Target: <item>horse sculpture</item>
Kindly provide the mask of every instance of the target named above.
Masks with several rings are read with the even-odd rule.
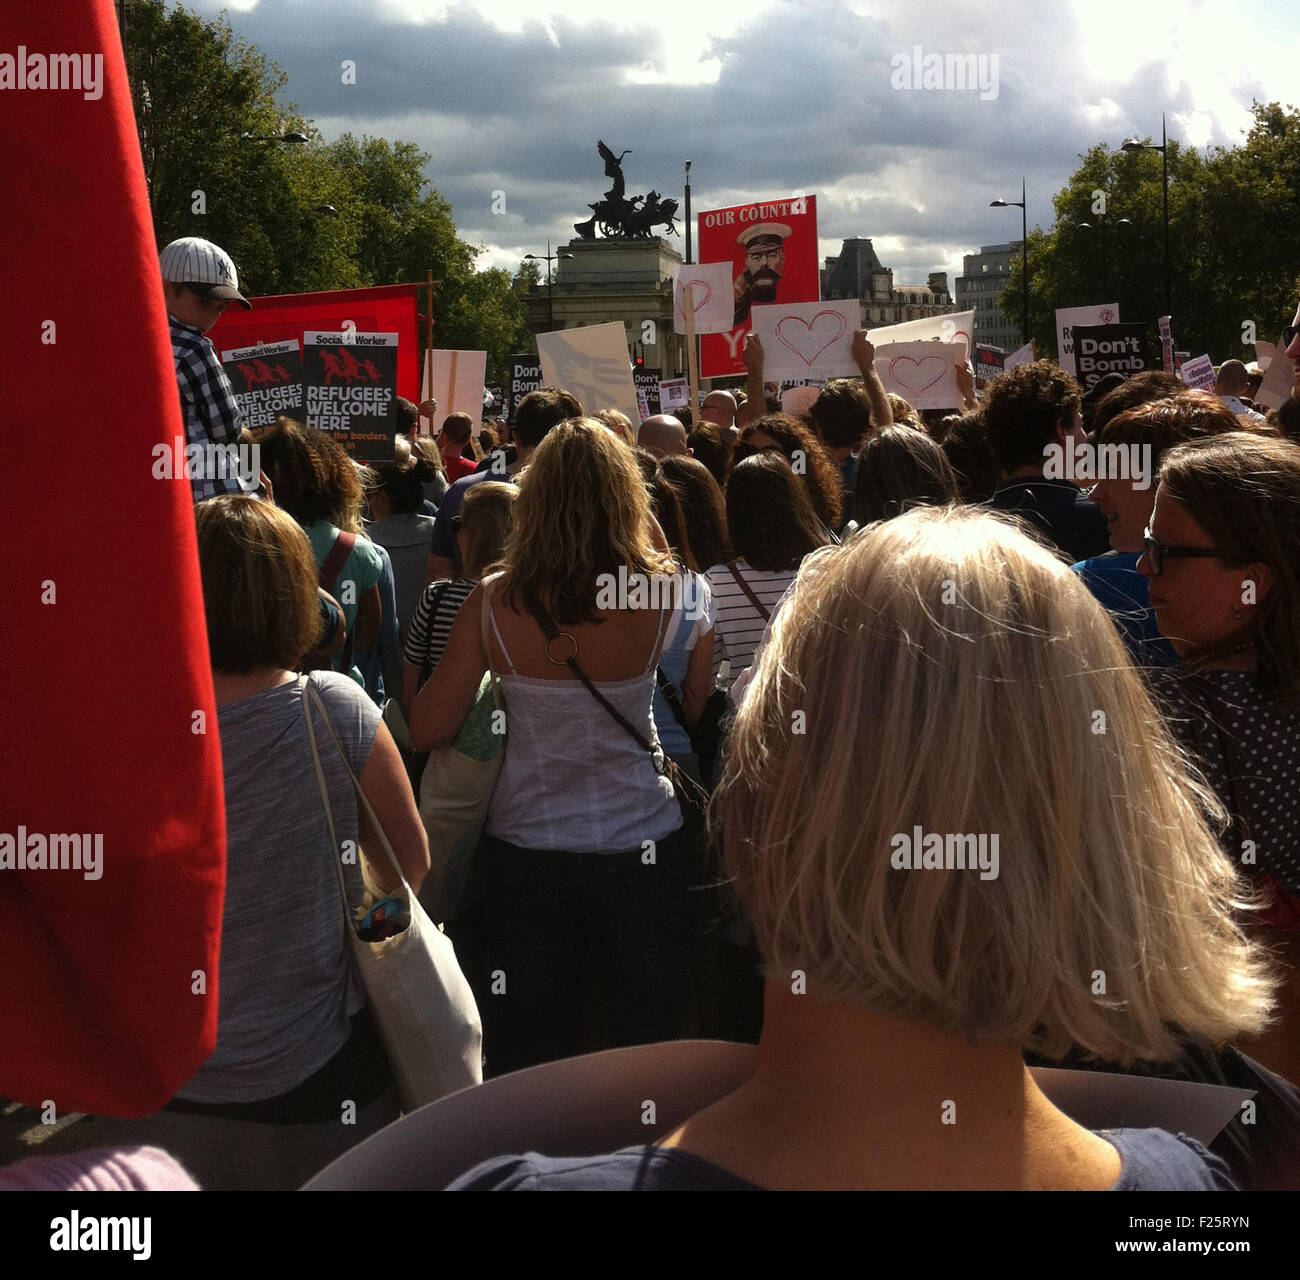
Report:
[[[661,223],[667,224],[667,234],[678,234],[673,220],[679,207],[675,200],[663,200],[654,189],[644,196],[625,197],[625,182],[620,163],[628,150],[617,156],[603,141],[598,141],[598,152],[605,163],[605,172],[612,185],[601,200],[587,206],[593,210],[593,217],[583,222],[574,224],[575,230],[584,239],[595,239],[597,228],[607,238],[629,238],[646,239],[655,238],[654,227]]]

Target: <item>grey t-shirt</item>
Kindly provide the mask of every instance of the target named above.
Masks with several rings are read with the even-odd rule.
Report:
[[[219,708],[227,831],[227,863],[219,980],[219,1024],[215,1052],[179,1092],[180,1097],[204,1103],[241,1103],[273,1098],[301,1084],[340,1050],[350,1034],[349,1018],[365,1006],[364,994],[352,963],[324,808],[309,748],[300,682],[282,685]],[[346,675],[316,671],[309,677],[318,690],[354,773],[360,777],[374,741],[381,714],[364,690]],[[314,714],[313,723],[330,794],[338,841],[357,841],[357,806],[353,787],[327,729]],[[360,874],[355,866],[344,867],[351,893],[359,902]]]

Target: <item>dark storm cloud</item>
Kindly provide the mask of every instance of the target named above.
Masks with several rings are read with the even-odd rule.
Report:
[[[231,18],[236,31],[278,62],[291,76],[285,93],[331,137],[347,130],[414,142],[431,155],[428,175],[454,207],[460,233],[512,260],[568,239],[607,186],[595,141],[633,151],[624,164],[630,194],[654,188],[681,201],[683,161],[691,159],[695,210],[799,191],[817,192],[823,252],[834,252],[841,238],[856,235],[903,241],[883,254],[899,283],[920,283],[931,268],[960,269],[960,253],[1020,236],[1018,210],[989,210],[993,197],[1018,198],[1021,174],[1028,179],[1030,225],[1052,222],[1051,200],[1087,148],[1104,139],[1115,148],[1128,133],[1158,134],[1160,110],[1191,109],[1189,89],[1169,100],[1159,58],[1119,85],[1075,56],[1073,18],[1021,6],[965,6],[941,17],[907,9],[887,20],[857,16],[837,0],[773,4],[709,45],[721,68],[715,84],[626,83],[627,73],[663,63],[670,34],[649,22],[637,27],[559,19],[528,24],[518,33],[502,32],[470,8],[456,8],[437,21],[419,25],[342,0],[265,2]],[[998,54],[997,98],[984,102],[978,92],[900,90],[891,85],[891,59],[919,45],[926,51]],[[1121,105],[1121,119],[1102,123],[1087,109],[1107,98]],[[343,59],[356,61],[356,85],[342,84]],[[490,212],[495,192],[505,195],[505,213]]]

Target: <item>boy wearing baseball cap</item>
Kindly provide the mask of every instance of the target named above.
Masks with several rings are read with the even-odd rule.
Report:
[[[235,266],[227,253],[210,241],[189,236],[169,243],[159,256],[173,352],[188,445],[201,445],[204,457],[210,456],[209,442],[220,445],[237,445],[243,423],[233,390],[210,341],[205,336],[232,300],[251,310],[251,304],[239,291]],[[235,475],[221,474],[216,468],[217,474],[190,476],[195,503],[221,494],[244,492]]]

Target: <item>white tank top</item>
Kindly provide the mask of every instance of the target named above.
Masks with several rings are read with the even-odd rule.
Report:
[[[510,670],[500,673],[508,726],[503,766],[491,801],[485,832],[523,848],[578,852],[620,852],[643,849],[643,842],[662,840],[682,825],[681,812],[670,780],[657,771],[654,762],[578,679],[552,680],[517,675],[488,600],[491,627]],[[629,680],[592,683],[619,713],[661,753],[653,719],[654,666],[667,614],[661,613],[659,629],[645,671]]]

